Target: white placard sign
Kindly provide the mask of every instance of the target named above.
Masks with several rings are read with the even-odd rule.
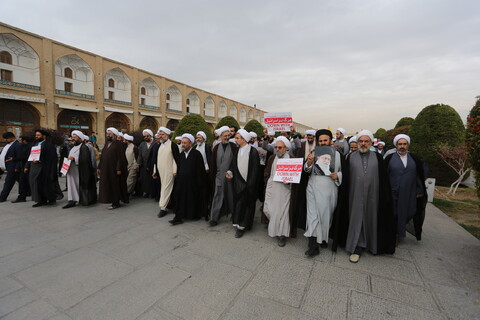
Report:
[[[303,167],[303,158],[289,158],[287,159],[279,159],[277,162],[275,174],[273,181],[293,183],[299,183],[300,181],[302,171]]]
[[[31,149],[29,157],[27,161],[38,161],[40,160],[41,146],[33,146]]]
[[[66,175],[69,169],[71,164],[71,160],[67,159],[69,158],[64,158],[64,159],[61,170],[60,172],[64,175]]]
[[[293,124],[292,113],[290,112],[286,112],[282,113],[268,113],[264,114],[264,120],[265,124],[267,127],[268,131],[280,132],[285,131],[289,132],[290,128]]]

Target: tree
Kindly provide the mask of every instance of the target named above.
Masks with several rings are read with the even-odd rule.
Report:
[[[437,184],[442,185],[449,185],[458,178],[454,170],[445,163],[437,153],[441,144],[451,147],[465,145],[465,127],[459,115],[452,107],[442,104],[426,106],[417,116],[414,121],[410,130],[411,144],[410,150],[422,158],[429,169],[429,176],[436,178]]]
[[[468,154],[466,146],[462,146],[450,147],[447,145],[441,145],[437,153],[445,163],[457,173],[458,177],[451,185],[447,195],[455,196],[456,191],[458,187],[468,173],[471,169],[468,162]]]
[[[403,126],[392,129],[386,131],[381,140],[385,142],[385,148],[386,150],[394,148],[393,140],[397,134],[404,134],[409,135],[410,130],[411,126],[407,125],[409,126]]]
[[[248,122],[247,123],[244,128],[246,131],[250,132],[252,131],[256,133],[258,137],[262,137],[263,135],[263,129],[264,129],[260,122],[254,119],[253,119]]]
[[[219,121],[216,126],[215,129],[217,129],[223,126],[234,127],[235,127],[237,131],[240,127],[239,123],[237,121],[234,117],[230,116],[226,116]]]
[[[385,141],[384,138],[385,134],[387,131],[387,130],[383,128],[379,128],[374,134],[374,137],[379,138],[383,141]]]
[[[414,120],[414,118],[408,117],[404,117],[400,119],[395,126],[395,128],[405,126],[411,126],[413,124]]]
[[[172,136],[172,141],[176,137],[184,134],[185,133],[191,133],[196,139],[196,133],[199,131],[203,131],[207,136],[207,142],[212,144],[213,140],[213,135],[210,130],[210,128],[202,116],[195,114],[190,114],[183,117],[178,124]]]
[[[468,151],[469,160],[475,173],[476,186],[477,194],[480,198],[480,97],[478,95],[476,103],[472,108],[467,118],[466,142],[466,146]]]

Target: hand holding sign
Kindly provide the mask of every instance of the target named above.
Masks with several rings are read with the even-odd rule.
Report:
[[[281,182],[286,183],[299,183],[300,181],[303,165],[303,158],[289,158],[287,159],[279,159],[277,162],[275,174],[273,181]]]

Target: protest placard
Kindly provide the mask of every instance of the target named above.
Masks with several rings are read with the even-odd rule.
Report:
[[[264,118],[265,125],[267,126],[268,131],[280,132],[284,131],[289,132],[290,128],[293,124],[292,113],[290,112],[285,112],[283,113],[265,113]]]
[[[31,149],[29,157],[27,161],[38,161],[40,160],[41,146],[33,146]]]
[[[293,183],[300,183],[301,174],[303,167],[303,158],[289,158],[287,159],[278,159],[276,167],[275,175],[273,181]]]
[[[64,159],[61,170],[59,171],[64,175],[66,175],[70,167],[71,162],[72,161],[67,158],[64,158]]]

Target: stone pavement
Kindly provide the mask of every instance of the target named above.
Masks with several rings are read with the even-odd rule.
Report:
[[[343,250],[333,255],[329,248],[313,259],[304,258],[307,242],[303,236],[290,241],[281,249],[257,221],[253,230],[240,239],[234,239],[234,230],[225,218],[218,227],[209,228],[203,220],[170,227],[171,214],[159,220],[156,216],[158,207],[151,199],[135,199],[128,205],[113,211],[108,211],[105,204],[62,210],[65,200],[52,207],[31,208],[32,202],[13,204],[9,202],[0,204],[0,319],[115,319],[366,319],[480,319],[480,242],[432,205],[428,204],[423,241],[418,242],[410,235],[393,256],[363,256],[358,264],[352,264]]]

